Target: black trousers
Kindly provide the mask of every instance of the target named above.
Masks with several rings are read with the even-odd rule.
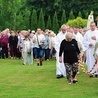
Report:
[[[6,46],[2,46],[2,56],[3,60],[5,57],[8,58],[8,47]]]

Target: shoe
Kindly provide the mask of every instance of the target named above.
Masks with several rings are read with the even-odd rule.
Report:
[[[79,82],[77,80],[73,80],[73,83]]]
[[[23,65],[26,65],[24,62]]]
[[[71,85],[71,82],[67,83],[70,85]]]
[[[39,63],[37,63],[37,66],[39,66]]]
[[[91,78],[94,76],[91,74],[88,76]]]
[[[77,74],[81,73],[79,72],[78,70]]]
[[[62,75],[57,75],[56,79],[57,77],[57,79],[65,77]]]
[[[49,61],[49,59],[46,60]]]
[[[98,74],[95,74],[95,77],[98,78]]]
[[[42,61],[40,61],[40,66],[42,66]]]

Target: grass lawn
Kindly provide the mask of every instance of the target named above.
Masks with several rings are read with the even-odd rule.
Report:
[[[80,73],[78,76],[78,80],[79,82],[75,84],[68,85],[66,78],[58,79],[56,79],[55,70],[55,60],[48,61],[44,61],[43,64],[43,66],[36,66],[36,64],[34,61],[34,65],[30,66],[31,65],[22,65],[22,61],[20,60],[14,60],[6,59],[4,60],[0,59],[0,98],[98,98],[98,78],[89,78],[88,76],[81,72]]]

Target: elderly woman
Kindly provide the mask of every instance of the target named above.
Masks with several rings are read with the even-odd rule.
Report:
[[[66,38],[62,41],[60,45],[59,58],[59,62],[62,63],[62,54],[64,51],[64,57],[63,61],[64,59],[64,63],[66,70],[66,75],[68,82],[68,84],[71,84],[71,72],[72,74],[73,83],[76,83],[77,82],[76,75],[78,71],[78,56],[80,53],[80,51],[78,47],[77,41],[74,39],[73,38],[73,34],[71,33],[67,33],[66,36]]]

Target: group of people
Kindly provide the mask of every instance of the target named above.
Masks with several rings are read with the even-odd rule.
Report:
[[[87,66],[87,71],[91,73],[90,74],[91,76],[94,71],[95,78],[96,77],[98,77],[98,28],[97,28],[95,23],[93,22],[90,23],[90,28],[86,29],[84,29],[84,31],[80,29],[76,26],[77,27],[71,27],[64,25],[61,26],[61,30],[57,35],[55,38],[55,42],[56,56],[56,74],[58,79],[63,77],[67,77],[68,83],[69,84],[71,84],[71,82],[75,83],[79,81],[77,79],[76,75],[77,77],[77,72],[79,72],[78,60],[81,60],[82,62],[86,62]],[[95,65],[95,68],[93,68],[94,67]],[[92,67],[93,69],[92,71]]]
[[[68,83],[69,85],[73,80],[73,84],[74,83],[78,82],[77,77],[77,72],[79,72],[78,60],[81,60],[82,62],[86,62],[87,66],[87,71],[90,72],[91,72],[93,65],[96,65],[94,69],[92,70],[96,71],[95,76],[98,77],[98,29],[93,21],[90,24],[90,28],[80,28],[76,26],[75,27],[65,26],[67,25],[62,25],[60,31],[59,29],[59,33],[57,35],[51,30],[46,29],[45,31],[44,31],[39,28],[38,27],[36,31],[25,30],[19,31],[10,31],[8,28],[0,32],[0,58],[8,58],[9,55],[11,59],[22,58],[23,60],[23,65],[27,64],[32,65],[33,63],[33,59],[36,59],[37,65],[38,66],[42,66],[43,64],[43,60],[49,60],[51,57],[51,55],[55,54],[56,58],[56,75],[58,79],[63,77],[67,77]],[[9,53],[11,54],[8,54]]]
[[[36,60],[38,66],[42,66],[42,63],[43,59],[47,60],[47,62],[50,58],[51,57],[52,59],[52,55],[55,55],[55,49],[53,47],[54,41],[53,41],[55,36],[54,32],[50,30],[46,29],[47,30],[43,31],[39,28],[35,31],[37,32],[28,30],[26,31],[27,30],[18,31],[14,32],[16,31],[10,31],[8,28],[4,30],[0,33],[0,57],[4,59],[10,57],[11,59],[22,58],[23,60],[23,65],[27,64],[32,65],[33,63],[33,59],[37,59]],[[43,46],[43,47],[40,46],[44,45]]]

